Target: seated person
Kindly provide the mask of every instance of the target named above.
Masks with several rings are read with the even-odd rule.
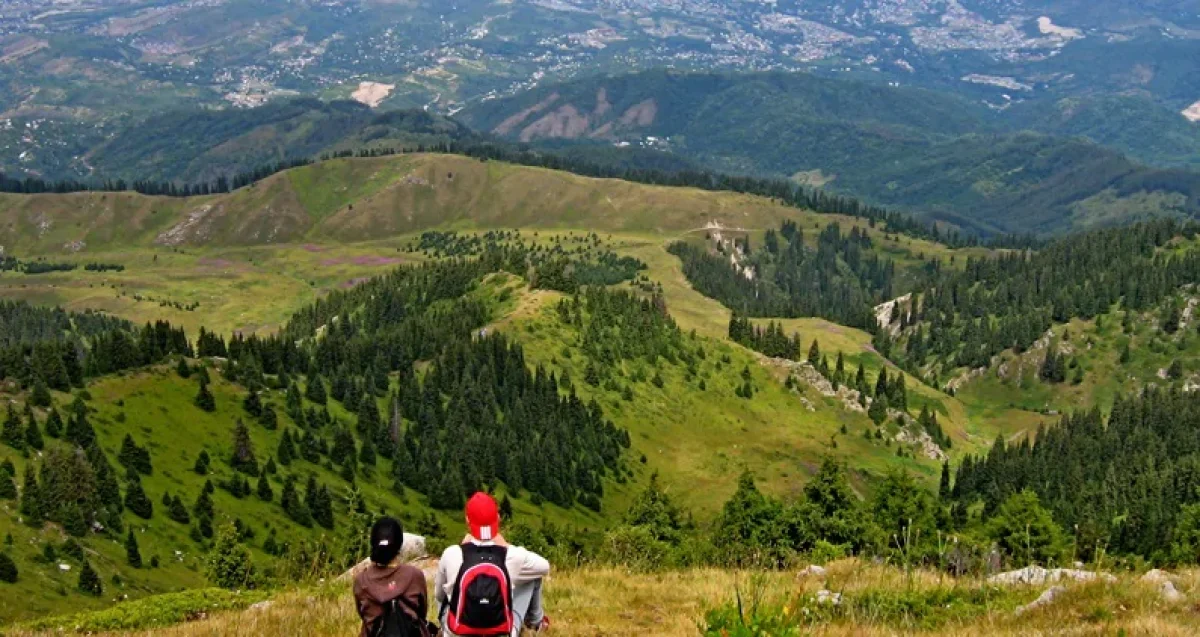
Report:
[[[356,574],[353,583],[353,591],[357,610],[362,621],[360,637],[434,637],[427,621],[428,602],[424,572],[402,561],[400,557],[404,539],[403,528],[397,520],[385,517],[375,522],[370,535],[371,553],[370,558],[371,564]]]
[[[542,608],[542,580],[549,573],[550,565],[546,559],[522,547],[510,546],[501,534],[498,506],[493,498],[485,493],[475,493],[466,504],[465,513],[469,532],[461,545],[448,547],[442,555],[435,580],[434,597],[441,605],[440,615],[443,633],[446,637],[459,637],[463,635],[519,636],[523,626],[538,635],[548,630],[550,623]]]

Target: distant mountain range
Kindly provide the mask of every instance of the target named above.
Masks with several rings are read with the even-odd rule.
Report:
[[[468,109],[458,116],[475,129],[520,142],[573,142],[661,149],[725,171],[787,175],[886,204],[912,208],[982,232],[1054,232],[1157,214],[1193,215],[1200,211],[1200,174],[1189,170],[1148,167],[1128,158],[1113,147],[1145,157],[1174,157],[1162,163],[1187,166],[1200,163],[1200,129],[1178,116],[1167,126],[1154,105],[1136,98],[1082,99],[1060,103],[1054,112],[1030,109],[999,114],[983,105],[939,92],[784,73],[728,75],[663,72],[584,79],[540,88],[506,99],[489,101]]]
[[[1134,96],[1066,98],[1047,108],[1025,103],[1000,113],[979,102],[938,91],[791,73],[724,74],[653,71],[591,78],[539,87],[512,97],[485,101],[449,117],[422,110],[377,110],[355,102],[298,98],[277,100],[253,109],[172,109],[122,127],[75,150],[89,170],[83,179],[115,179],[199,183],[279,161],[342,151],[496,139],[601,165],[667,171],[707,169],[726,173],[793,177],[799,182],[926,214],[976,233],[1052,233],[1161,215],[1192,216],[1200,211],[1200,128],[1147,99]],[[36,173],[52,178],[77,177],[77,170],[47,168]]]

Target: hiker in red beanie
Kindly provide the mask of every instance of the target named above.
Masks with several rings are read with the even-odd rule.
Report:
[[[435,580],[434,594],[441,607],[440,615],[443,634],[452,637],[517,637],[524,628],[541,635],[550,627],[542,606],[542,579],[549,573],[550,565],[546,559],[522,547],[510,546],[501,534],[499,510],[495,500],[490,495],[481,492],[473,495],[466,504],[465,515],[469,532],[461,545],[448,547],[442,554]]]

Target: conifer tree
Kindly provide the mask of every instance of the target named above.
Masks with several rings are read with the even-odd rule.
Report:
[[[4,470],[0,470],[0,500],[15,500],[18,496],[18,492],[16,486],[14,477],[8,472]]]
[[[124,547],[125,546],[127,562],[130,566],[136,569],[140,569],[143,564],[137,540],[132,529],[129,529]]]
[[[63,423],[61,417],[55,408],[51,407],[48,413],[47,419],[44,428],[46,435],[52,438],[59,438],[63,432]]]
[[[193,471],[199,475],[204,476],[208,475],[210,469],[211,459],[206,450],[201,450],[193,467]]]
[[[25,431],[16,412],[11,402],[9,403],[2,431],[0,431],[0,440],[9,446],[19,451],[24,450],[26,446]]]
[[[215,398],[209,389],[208,382],[202,378],[199,383],[199,389],[194,401],[196,406],[206,412],[214,412],[216,408]]]
[[[281,498],[281,505],[290,518],[299,525],[306,527],[311,527],[312,523],[312,517],[308,508],[300,498],[295,485],[295,481],[294,477],[290,476],[285,480]]]
[[[942,466],[939,484],[939,497],[941,501],[948,502],[951,495],[951,481],[949,461],[945,461]]]
[[[264,474],[259,477],[256,488],[256,494],[259,500],[265,502],[269,502],[273,501],[273,491],[265,471]]]
[[[19,578],[19,571],[17,566],[13,559],[9,556],[7,552],[0,552],[0,582],[10,583],[10,584],[18,582]]]
[[[290,431],[285,430],[278,448],[277,453],[279,464],[286,466],[290,465],[295,455],[295,449]]]
[[[51,406],[52,402],[52,398],[46,383],[39,377],[35,380],[30,397],[30,404],[37,407],[47,408]]]
[[[32,463],[26,465],[24,481],[20,496],[19,511],[28,525],[36,529],[41,528],[45,519],[46,512],[44,508],[42,493],[35,474],[35,470]]]
[[[821,356],[818,341],[814,339],[809,349],[807,360],[809,364],[815,367],[818,365]]]
[[[144,519],[150,519],[153,514],[153,504],[144,491],[139,478],[136,473],[131,472],[127,486],[124,504],[127,509],[136,515]]]
[[[188,524],[190,521],[190,516],[180,497],[177,495],[169,500],[168,515],[173,521],[182,524]]]
[[[236,527],[232,524],[224,524],[216,535],[215,541],[206,561],[206,576],[216,586],[228,589],[235,589],[253,586],[255,581],[255,570],[250,552],[240,541]]]
[[[231,460],[231,465],[236,471],[253,476],[258,475],[258,466],[248,428],[240,418],[236,422],[233,434],[233,450]]]
[[[80,592],[95,597],[101,596],[103,592],[103,586],[99,576],[93,569],[88,561],[84,560],[81,568],[77,587]]]
[[[324,383],[320,375],[313,375],[307,384],[306,391],[306,397],[309,401],[319,405],[325,405],[328,399]]]
[[[27,424],[25,434],[25,442],[29,449],[34,450],[42,450],[44,447],[44,441],[36,418],[32,410],[27,410]]]
[[[176,368],[177,374],[184,379],[190,378],[192,374],[192,370],[185,357],[181,356]]]

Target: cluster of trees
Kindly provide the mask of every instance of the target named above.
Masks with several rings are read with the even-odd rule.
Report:
[[[869,235],[855,227],[844,236],[838,223],[830,224],[818,236],[815,250],[805,244],[803,233],[796,225],[785,221],[778,235],[770,234],[762,249],[752,250],[747,240],[738,243],[741,267],[751,269],[750,277],[732,265],[729,258],[711,252],[704,246],[683,242],[672,244],[668,250],[682,260],[685,277],[702,293],[747,316],[776,317],[819,316],[839,323],[873,331],[877,328],[872,306],[891,296],[895,274],[894,263],[869,251],[871,244]]]
[[[278,336],[223,338],[202,330],[197,345],[198,355],[227,357],[223,373],[250,390],[243,406],[251,416],[274,410],[255,394],[269,383],[286,389],[286,411],[301,428],[285,431],[278,452],[279,463],[329,461],[341,467],[345,477],[372,470],[383,459],[391,461],[397,488],[408,487],[429,495],[436,507],[457,508],[469,492],[501,482],[562,506],[577,502],[599,509],[603,477],[617,472],[621,449],[629,446],[629,435],[604,418],[597,403],[585,404],[573,395],[559,396],[559,379],[543,370],[529,371],[520,347],[497,335],[477,336],[476,331],[491,317],[487,303],[469,294],[486,274],[500,269],[501,258],[492,250],[472,259],[456,259],[399,270],[350,290],[331,294],[295,314]],[[626,294],[615,300],[587,293],[594,308],[616,304],[639,318],[626,329],[676,329],[665,313]],[[355,416],[352,428],[331,415],[326,406],[335,399]],[[422,378],[415,369],[417,361],[433,361]],[[240,454],[236,464],[251,469],[250,454]],[[392,372],[399,378],[399,388],[391,389]],[[624,339],[630,343],[646,334],[630,334]],[[387,412],[381,415],[379,406],[386,398]]]
[[[1009,497],[1026,489],[1037,493],[1063,528],[1073,529],[1077,550],[1085,557],[1100,551],[1125,555],[1140,555],[1158,563],[1195,563],[1200,560],[1200,395],[1180,391],[1147,389],[1142,395],[1116,400],[1107,419],[1097,409],[1065,417],[1058,426],[1038,431],[1036,438],[1009,445],[1000,437],[985,455],[965,458],[957,472],[951,499],[961,511],[980,501],[986,514],[996,510]]]
[[[99,444],[87,416],[88,408],[82,400],[77,399],[70,408],[66,426],[61,431],[47,423],[46,432],[52,439],[61,436],[61,440],[54,440],[45,445],[39,463],[32,461],[27,465],[20,494],[19,509],[26,522],[39,529],[46,520],[58,523],[72,536],[83,536],[95,527],[118,534],[123,531],[122,513],[125,507],[116,470]],[[29,430],[36,429],[38,425],[31,412]],[[137,471],[130,471],[130,481],[136,482]],[[6,436],[6,443],[13,444]]]
[[[734,313],[729,323],[728,332],[730,340],[771,357],[782,358],[799,361],[803,360],[804,350],[799,333],[794,333],[790,336],[786,335],[781,324],[771,320],[765,328],[756,327],[750,319]]]
[[[996,353],[1012,348],[1019,353],[1031,347],[1053,324],[1075,318],[1090,319],[1109,311],[1118,302],[1126,311],[1145,312],[1173,296],[1184,285],[1200,279],[1200,252],[1163,250],[1174,238],[1195,238],[1200,223],[1157,220],[1123,228],[1082,233],[1059,239],[1037,252],[1013,252],[986,258],[969,258],[963,271],[945,271],[898,314],[899,336],[893,340],[882,332],[877,341],[898,362],[917,372],[924,367],[952,368],[985,366]],[[1042,375],[1058,383],[1067,377],[1062,361],[1050,359]]]
[[[246,186],[288,169],[311,164],[313,160],[305,158],[293,158],[260,167],[231,176],[222,175],[211,182],[192,184],[178,184],[174,182],[109,180],[98,183],[89,183],[72,180],[50,181],[34,177],[20,179],[9,177],[0,171],[0,192],[27,194],[87,192],[122,192],[131,191],[148,195],[179,197],[197,196],[224,193]]]
[[[33,402],[39,406],[49,406],[47,388],[63,391],[82,386],[85,378],[155,363],[172,354],[190,354],[192,350],[184,331],[163,321],[148,323],[140,329],[128,322],[96,312],[76,313],[55,309],[34,307],[22,302],[0,302],[0,380],[13,377],[24,386],[33,389]]]
[[[930,492],[909,475],[895,470],[878,479],[870,498],[861,499],[850,485],[848,468],[827,458],[796,499],[785,502],[760,491],[750,473],[742,474],[735,492],[709,527],[699,526],[678,506],[654,477],[644,492],[635,498],[621,525],[608,532],[593,558],[645,569],[708,564],[781,568],[802,555],[814,560],[826,560],[848,555],[874,556],[904,564],[926,564],[956,573],[979,572],[999,567],[1003,561],[1021,566],[1032,563],[1063,564],[1069,560],[1070,540],[1032,491],[1015,492],[982,517],[971,519],[953,514],[949,465],[944,465],[939,493]]]
[[[598,285],[613,285],[632,280],[648,266],[634,257],[620,256],[610,250],[602,249],[602,241],[596,233],[552,236],[550,246],[533,240],[527,242],[518,230],[494,230],[483,234],[434,231],[426,231],[407,249],[438,257],[478,257],[488,253],[490,261],[499,263],[502,269],[529,279],[533,287],[575,293],[581,286]]]

